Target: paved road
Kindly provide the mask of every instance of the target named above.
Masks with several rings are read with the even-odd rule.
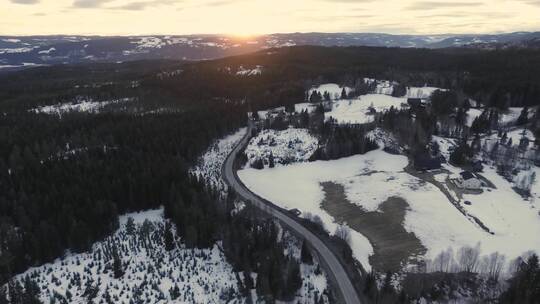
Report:
[[[223,177],[227,184],[235,190],[240,197],[274,217],[307,240],[318,253],[318,255],[323,261],[326,270],[334,279],[345,303],[350,304],[359,304],[360,302],[358,295],[342,265],[330,249],[313,233],[300,224],[290,215],[285,211],[270,203],[263,200],[249,190],[239,179],[234,169],[234,161],[237,155],[244,147],[249,139],[249,135],[251,131],[251,122],[246,134],[237,146],[233,150],[226,160],[222,170]]]

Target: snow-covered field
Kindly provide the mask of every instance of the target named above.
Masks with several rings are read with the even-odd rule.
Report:
[[[253,76],[262,74],[262,66],[257,65],[255,68],[251,69],[245,68],[242,66],[239,67],[236,73],[236,75],[243,76]]]
[[[333,231],[337,225],[332,217],[320,208],[324,195],[320,182],[331,181],[344,185],[347,198],[353,203],[361,206],[368,210],[376,210],[388,197],[397,196],[404,198],[409,205],[405,218],[404,226],[407,231],[414,233],[428,250],[425,258],[432,258],[450,246],[456,250],[464,246],[474,246],[479,242],[484,255],[497,251],[506,255],[508,259],[513,259],[530,250],[540,251],[540,218],[535,204],[524,200],[512,190],[507,182],[495,175],[493,170],[488,170],[486,175],[498,188],[478,195],[468,195],[464,198],[473,202],[468,210],[483,221],[486,226],[495,231],[494,235],[485,232],[478,225],[461,214],[435,185],[423,181],[403,171],[408,162],[405,156],[387,154],[380,149],[369,153],[331,161],[320,161],[309,163],[301,163],[262,170],[246,169],[239,171],[239,176],[248,187],[263,197],[285,208],[296,208],[320,216],[329,231]],[[368,262],[367,256],[372,253],[371,245],[358,233],[352,233],[352,248],[356,258],[366,266]],[[447,176],[438,176],[437,180],[444,180]]]
[[[400,109],[401,105],[407,103],[407,98],[398,98],[386,95],[378,94],[368,94],[355,99],[347,100],[339,100],[333,103],[332,110],[324,114],[326,118],[332,117],[338,121],[338,123],[368,123],[374,121],[374,115],[368,114],[370,108],[372,108],[378,112],[384,112],[392,107]]]
[[[308,92],[308,96],[312,96],[310,95],[315,91],[319,92],[321,94],[325,94],[323,93],[328,92],[332,100],[333,99],[337,99],[341,98],[341,93],[344,88],[347,94],[352,90],[350,87],[341,87],[337,84],[331,83],[326,83],[328,84],[323,84],[319,86],[311,88]]]
[[[124,215],[120,219],[120,227],[114,234],[103,241],[95,243],[90,251],[80,254],[67,254],[67,256],[52,263],[31,269],[17,277],[21,279],[27,275],[33,276],[41,291],[41,300],[48,304],[54,297],[67,299],[67,303],[84,303],[88,298],[88,291],[92,288],[97,290],[93,303],[104,303],[108,297],[115,303],[132,303],[138,298],[144,303],[222,303],[229,298],[234,303],[241,303],[241,299],[235,299],[238,294],[237,278],[217,245],[210,249],[186,249],[179,241],[176,248],[170,251],[165,251],[163,238],[164,222],[162,208],[144,212]],[[122,261],[124,273],[120,278],[115,278],[112,269],[112,258],[111,254],[113,245],[116,248]],[[135,228],[133,232],[125,228],[129,217],[134,220]],[[171,297],[171,287],[179,289],[179,296],[176,300]]]
[[[274,158],[275,163],[286,163],[307,161],[318,148],[318,139],[309,133],[307,129],[290,128],[285,130],[279,131],[270,129],[261,131],[258,135],[252,138],[244,151],[248,159],[248,164],[253,164],[256,160],[261,159],[267,164],[271,154]]]
[[[425,99],[429,98],[432,94],[434,92],[437,90],[445,90],[440,88],[434,87],[424,86],[426,87],[407,87],[407,92],[405,96],[405,97],[410,98],[418,98]]]
[[[78,97],[76,101],[72,102],[64,103],[60,103],[53,105],[44,106],[32,109],[30,111],[35,113],[54,114],[61,115],[59,114],[70,112],[78,112],[97,113],[103,108],[108,105],[112,104],[123,103],[133,101],[133,98],[124,98],[115,100],[103,101],[96,101],[82,97]]]

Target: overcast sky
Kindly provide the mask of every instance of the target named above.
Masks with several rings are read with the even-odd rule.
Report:
[[[89,34],[112,35],[149,34],[183,34],[216,33],[239,35],[286,32],[379,32],[399,34],[485,33],[491,33],[540,30],[540,0],[430,0],[426,1],[416,0],[0,0],[0,34],[8,35],[55,34]]]

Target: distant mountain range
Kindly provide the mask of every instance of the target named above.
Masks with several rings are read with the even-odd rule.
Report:
[[[199,60],[219,58],[251,52],[269,48],[303,45],[334,46],[371,46],[384,47],[429,48],[469,47],[485,49],[518,47],[519,48],[540,48],[540,32],[517,32],[515,33],[488,35],[397,35],[370,33],[297,33],[264,35],[248,39],[242,39],[221,35],[148,36],[132,36],[112,37],[90,36],[26,36],[22,37],[0,36],[0,71],[11,70],[41,65],[98,62],[113,62],[152,59]]]

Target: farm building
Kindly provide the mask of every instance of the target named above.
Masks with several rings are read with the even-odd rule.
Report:
[[[481,180],[476,177],[472,172],[468,171],[460,172],[460,176],[458,180],[457,179],[457,184],[460,188],[467,189],[475,190],[480,189],[482,188],[482,184]]]

